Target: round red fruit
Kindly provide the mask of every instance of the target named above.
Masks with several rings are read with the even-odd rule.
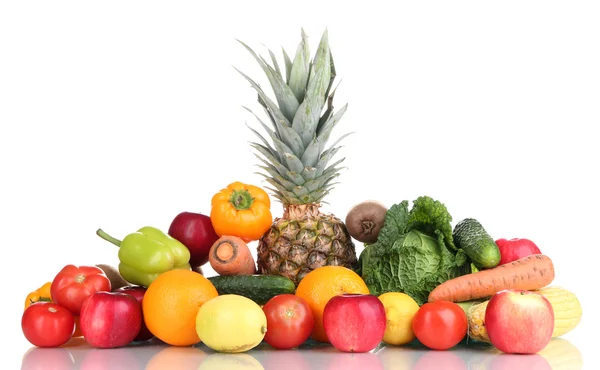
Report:
[[[422,344],[431,349],[440,350],[445,350],[454,347],[467,335],[468,323],[466,315],[463,309],[457,303],[446,301],[437,301],[423,304],[419,309],[415,315],[412,322],[412,328],[416,337]]]
[[[293,294],[281,294],[270,299],[263,307],[267,320],[267,332],[263,340],[273,347],[279,349],[289,349],[297,347],[305,342],[312,332],[314,325],[314,319],[311,308],[304,299]]]
[[[21,323],[23,334],[30,343],[38,347],[57,347],[62,345],[71,339],[75,329],[75,322],[74,317],[68,309],[52,302],[36,302],[28,307],[23,313]]]

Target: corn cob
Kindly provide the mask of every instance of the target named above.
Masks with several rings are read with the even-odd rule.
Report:
[[[483,342],[491,343],[485,325],[485,312],[489,301],[484,301],[484,302],[475,304],[471,306],[467,309],[468,324],[468,332],[469,338],[475,340]]]
[[[545,296],[549,300],[553,307],[554,311],[555,324],[554,325],[553,338],[561,336],[574,329],[579,323],[582,317],[582,308],[580,303],[575,294],[563,288],[555,286],[551,286],[534,291]]]
[[[554,312],[554,328],[552,338],[561,336],[572,330],[581,322],[582,310],[580,303],[575,294],[565,288],[554,286],[550,286],[534,291],[546,297],[552,305]],[[475,340],[483,342],[491,343],[485,325],[485,311],[489,301],[486,301],[472,305],[465,309],[467,315],[469,326],[469,338]]]

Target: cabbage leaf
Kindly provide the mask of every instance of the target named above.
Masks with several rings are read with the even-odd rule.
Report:
[[[378,295],[388,292],[402,292],[408,294],[420,305],[427,302],[429,293],[438,285],[445,281],[471,272],[471,264],[465,252],[455,246],[452,237],[452,218],[444,204],[427,196],[422,196],[413,201],[413,207],[409,210],[406,200],[392,206],[388,211],[382,228],[375,243],[366,246],[360,255],[358,272],[362,277],[373,295]]]

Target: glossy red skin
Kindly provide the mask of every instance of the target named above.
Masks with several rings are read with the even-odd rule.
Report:
[[[326,334],[331,344],[340,351],[361,353],[370,351],[377,347],[381,342],[385,333],[386,325],[386,315],[384,305],[376,296],[368,294],[341,294],[330,299],[325,306],[323,314],[323,323]]]
[[[265,334],[264,341],[274,348],[281,349],[290,349],[298,346],[304,343],[310,335],[314,326],[314,317],[311,308],[304,299],[293,294],[281,294],[270,299],[263,307],[267,320],[267,333]]]
[[[119,292],[128,294],[134,297],[139,303],[141,307],[143,299],[147,288],[139,286],[125,286],[114,290],[114,292]],[[145,324],[143,317],[143,309],[142,311],[142,321],[140,330],[136,338],[132,341],[146,341],[155,337],[150,331]]]
[[[51,285],[51,294],[53,302],[68,309],[73,315],[78,316],[84,301],[93,294],[100,291],[111,291],[111,284],[109,279],[101,269],[95,266],[84,266],[66,265],[54,278]]]
[[[535,243],[528,239],[522,238],[515,238],[509,239],[501,238],[495,241],[495,242],[499,249],[501,257],[499,264],[503,264],[512,262],[519,259],[535,254],[541,254],[540,250]]]
[[[187,247],[190,252],[190,264],[193,269],[201,266],[207,263],[210,250],[213,244],[217,241],[219,237],[214,230],[210,217],[204,214],[189,212],[182,212],[174,218],[169,228],[168,234],[179,241]]]
[[[488,302],[485,313],[485,325],[492,345],[502,352],[512,354],[533,354],[542,350],[550,342],[554,326],[554,312],[551,304],[546,297],[538,293],[525,290],[504,290],[493,295]]]
[[[81,310],[80,319],[81,330],[86,341],[92,346],[98,348],[115,348],[124,346],[133,341],[138,334],[141,328],[142,318],[142,309],[137,299],[128,294],[119,292],[97,292],[87,299],[84,303]]]
[[[147,289],[145,287],[134,285],[129,285],[113,290],[113,292],[117,292],[124,293],[128,294],[137,300],[141,306]],[[154,338],[154,334],[152,334],[144,322],[144,312],[142,309],[142,325],[138,334],[133,341],[136,342],[141,342],[149,340]]]
[[[438,350],[446,350],[455,346],[464,338],[467,333],[468,327],[468,321],[465,312],[458,304],[447,301],[438,301],[434,302],[427,302],[421,306],[413,318],[412,327],[414,333],[419,342],[431,349]]]
[[[47,302],[36,302],[28,307],[23,313],[21,323],[22,330],[25,337],[32,345],[39,347],[58,347],[70,340],[75,329],[75,322],[74,317],[69,310],[55,303]]]

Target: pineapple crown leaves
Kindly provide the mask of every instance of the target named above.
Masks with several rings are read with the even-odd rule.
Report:
[[[334,185],[331,180],[339,175],[339,171],[344,167],[338,167],[344,158],[328,166],[329,161],[341,147],[337,144],[351,133],[344,134],[334,143],[326,148],[332,131],[347,110],[347,104],[334,114],[333,100],[336,90],[333,85],[336,74],[335,67],[329,45],[327,30],[322,34],[314,59],[310,60],[310,53],[307,36],[302,28],[300,41],[293,58],[282,48],[285,71],[281,69],[274,53],[269,49],[270,62],[252,50],[247,44],[237,39],[255,59],[266,76],[275,95],[275,102],[271,99],[258,83],[238,69],[234,67],[250,84],[257,93],[259,102],[270,121],[270,126],[262,120],[249,108],[243,107],[254,116],[267,134],[270,140],[248,125],[249,129],[259,138],[261,143],[251,142],[250,144],[259,154],[255,154],[264,165],[258,165],[264,172],[260,174],[275,188],[269,188],[277,199],[286,204],[319,203]]]

